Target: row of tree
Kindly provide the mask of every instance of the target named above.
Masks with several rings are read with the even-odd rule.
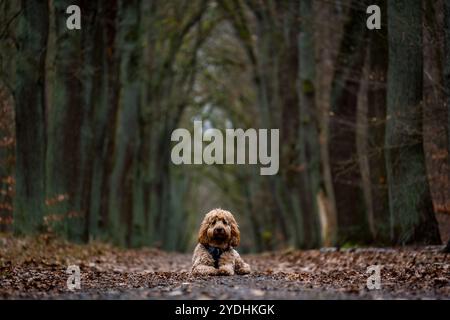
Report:
[[[251,218],[250,225],[259,219],[257,230],[267,228],[271,238],[277,233],[279,241],[299,247],[316,247],[320,245],[367,243],[389,244],[440,243],[439,230],[434,211],[448,201],[448,167],[446,163],[448,123],[445,119],[448,112],[446,75],[438,67],[449,64],[443,53],[447,52],[443,26],[448,17],[441,14],[448,5],[444,2],[428,3],[418,1],[347,1],[328,4],[316,1],[224,1],[220,3],[246,53],[256,94],[257,116],[260,126],[280,128],[282,136],[281,174],[270,181],[252,177],[246,179],[262,182],[246,194],[256,194],[264,187],[267,197],[263,203],[253,196],[251,208],[260,214]],[[369,30],[366,25],[369,16],[365,10],[374,3],[381,8],[381,30]],[[256,231],[255,242],[261,245],[260,249],[271,246],[257,236],[265,233]],[[430,185],[434,187],[435,208],[432,199]],[[424,147],[429,151],[426,162]],[[273,219],[269,224],[265,215]],[[433,70],[433,75],[424,79]]]
[[[191,97],[198,48],[214,24],[203,20],[207,1],[162,2],[158,1],[44,1],[35,0],[18,3],[2,1],[4,37],[12,44],[2,52],[6,64],[2,70],[4,83],[14,95],[16,144],[14,215],[14,230],[19,234],[30,234],[50,229],[73,240],[106,239],[119,244],[136,246],[163,243],[170,249],[183,247],[187,233],[172,226],[185,212],[177,203],[185,196],[188,177],[183,177],[172,185],[169,170],[170,133],[174,129],[183,110]],[[79,5],[82,13],[82,30],[70,30],[66,27],[67,9],[71,5]]]
[[[0,146],[1,167],[0,224],[5,231],[13,211],[14,231],[23,235],[50,230],[76,241],[99,239],[130,246],[150,245],[172,250],[189,248],[201,215],[212,206],[228,206],[239,218],[242,229],[252,236],[242,239],[244,247],[260,251],[288,245],[303,248],[361,243],[393,244],[426,243],[441,243],[435,211],[448,203],[448,113],[450,81],[450,3],[444,1],[398,0],[394,1],[230,0],[128,1],[36,0],[16,2],[0,1],[1,111],[0,133],[5,137]],[[192,128],[194,118],[219,128],[280,128],[280,173],[275,176],[260,176],[256,166],[174,166],[170,160],[170,135],[176,127]],[[381,30],[368,30],[366,8],[374,3],[381,7]],[[68,30],[66,8],[77,4],[82,12],[81,30]]]

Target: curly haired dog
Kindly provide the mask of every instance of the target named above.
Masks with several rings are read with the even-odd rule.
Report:
[[[195,249],[192,260],[193,264],[192,269],[192,273],[206,275],[225,275],[244,274],[250,273],[250,266],[242,260],[239,254],[234,248],[238,246],[240,242],[240,233],[235,219],[232,214],[228,211],[220,209],[215,209],[206,214],[201,224],[198,236],[198,244]]]

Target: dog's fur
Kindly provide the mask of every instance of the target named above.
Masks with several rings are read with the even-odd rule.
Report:
[[[232,214],[228,211],[220,209],[215,209],[206,214],[201,224],[198,236],[198,244],[195,249],[192,260],[193,264],[192,269],[192,274],[213,275],[223,275],[246,274],[251,272],[249,265],[243,261],[239,254],[234,248],[238,246],[240,242],[240,234],[238,226],[235,219]],[[215,261],[212,255],[207,248],[217,248],[222,252],[215,267]]]

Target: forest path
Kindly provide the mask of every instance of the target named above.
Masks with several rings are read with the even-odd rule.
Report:
[[[416,299],[421,298],[450,299],[450,255],[441,253],[442,247],[387,249],[369,248],[365,249],[290,251],[242,256],[253,267],[252,275],[226,277],[190,276],[191,254],[169,253],[154,249],[124,250],[102,244],[78,245],[41,238],[37,240],[19,240],[11,238],[0,238],[0,298],[77,299],[365,299],[394,298]],[[368,276],[367,267],[375,264],[383,265],[381,273],[381,290],[367,290],[366,285]],[[67,280],[69,276],[66,272],[67,265],[79,265],[81,272],[81,289],[72,292],[67,289]]]

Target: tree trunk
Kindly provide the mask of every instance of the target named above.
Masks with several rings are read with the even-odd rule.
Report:
[[[387,15],[382,13],[382,30],[370,30],[369,57],[368,56],[369,65],[369,81],[367,97],[368,106],[367,104],[368,135],[367,148],[370,183],[370,202],[366,204],[368,209],[372,214],[371,220],[372,222],[371,229],[373,233],[373,239],[378,243],[389,243],[389,210],[387,180],[385,161],[385,150],[384,148],[387,90],[388,46],[387,33]],[[387,5],[386,0],[380,0],[376,3],[381,7],[381,12],[386,13]]]
[[[450,189],[448,186],[450,182],[450,0],[443,0],[444,10],[444,15],[445,49],[444,72],[444,82],[446,98],[447,112],[447,128],[448,146],[447,150],[448,150],[447,160],[448,164],[447,189],[447,202],[450,198]],[[447,246],[450,252],[450,242]],[[450,205],[446,205],[449,207],[446,209],[450,210]]]
[[[363,191],[361,187],[361,174],[359,169],[356,139],[358,94],[360,87],[360,81],[365,60],[367,31],[365,9],[369,1],[352,1],[348,19],[344,26],[343,35],[340,46],[335,73],[333,80],[331,97],[330,134],[329,141],[330,161],[338,222],[338,239],[339,243],[348,242],[367,242],[369,233],[365,211]]]
[[[0,232],[7,232],[12,231],[13,209],[15,152],[15,129],[14,122],[15,118],[14,113],[13,85],[15,82],[15,66],[17,54],[14,41],[17,28],[17,16],[20,12],[20,1],[13,2],[7,1],[0,2],[0,21],[2,21],[2,31],[0,45]]]
[[[140,29],[140,1],[119,1],[119,20],[118,44],[120,59],[120,92],[115,141],[114,164],[111,172],[109,205],[110,219],[110,233],[115,243],[130,245],[133,216],[133,185],[132,177],[136,159],[135,154],[139,145],[138,136],[138,117],[140,105],[140,76],[141,70]]]
[[[299,195],[302,207],[305,235],[305,245],[310,248],[320,246],[321,241],[319,231],[319,209],[317,201],[322,184],[321,175],[321,169],[320,150],[318,133],[319,121],[319,113],[316,106],[315,99],[315,86],[316,82],[314,34],[314,26],[312,4],[312,0],[300,0],[300,31],[298,41],[299,71],[298,75],[299,79],[299,121],[299,140],[300,163],[305,167],[300,173],[301,185],[300,195]],[[335,240],[333,235],[327,235],[332,239],[325,239],[333,243]]]
[[[105,140],[103,131],[105,126],[106,104],[104,98],[103,91],[106,86],[105,72],[99,66],[104,67],[104,58],[105,46],[102,29],[103,25],[98,17],[103,16],[101,3],[94,1],[86,0],[82,2],[82,28],[81,32],[82,40],[82,57],[83,63],[81,73],[83,84],[82,99],[82,104],[80,107],[83,117],[80,129],[80,136],[81,140],[80,149],[80,209],[84,217],[83,240],[87,241],[98,237],[99,231],[99,208],[98,204],[100,200],[99,190],[95,190],[95,196],[92,195],[94,191],[93,187],[98,186],[101,179],[99,176],[102,172],[101,168],[95,168],[101,158],[102,153],[102,149],[98,148],[98,144],[103,144]],[[96,209],[92,211],[92,201],[95,202]],[[93,182],[94,177],[97,180]]]
[[[14,229],[17,234],[27,234],[39,232],[43,227],[45,195],[45,70],[46,49],[49,23],[48,18],[49,9],[47,1],[30,1],[22,0],[22,7],[23,12],[20,19],[18,34],[18,45],[15,94],[16,112],[16,192],[14,203]]]
[[[448,253],[450,253],[450,239],[447,243],[446,247],[444,248],[443,252]]]
[[[102,26],[102,33],[104,50],[102,53],[103,60],[102,71],[102,81],[101,102],[102,106],[97,112],[95,116],[96,130],[94,146],[97,157],[94,159],[91,191],[90,211],[99,213],[98,221],[99,236],[103,237],[107,237],[112,223],[109,213],[109,200],[111,196],[111,191],[110,176],[113,169],[114,161],[113,152],[114,154],[117,121],[119,104],[119,94],[120,82],[119,84],[120,55],[117,42],[118,25],[116,21],[118,18],[118,0],[113,0],[106,3],[101,3],[101,10],[103,19],[100,19]],[[90,219],[91,221],[90,226],[95,229],[97,223],[96,218],[93,213]]]
[[[426,169],[429,173],[429,181],[430,191],[434,209],[436,216],[441,215],[445,215],[447,211],[447,204],[450,204],[450,192],[448,176],[449,176],[448,157],[447,151],[448,147],[448,108],[446,102],[446,95],[444,75],[445,63],[445,41],[444,12],[444,1],[440,0],[436,1],[423,1],[423,15],[424,19],[423,26],[424,77],[423,110],[423,141],[426,165]],[[447,239],[444,235],[442,239]]]
[[[425,244],[433,244],[440,243],[439,231],[436,219],[434,215],[427,177],[423,147],[422,120],[423,70],[422,35],[422,4],[420,0],[398,0],[388,2],[389,64],[388,81],[386,144],[386,165],[388,176],[390,213],[391,221],[391,238],[393,243],[406,244],[412,243]]]
[[[81,181],[81,128],[84,117],[81,74],[82,63],[82,43],[81,30],[69,31],[66,26],[67,15],[66,10],[70,5],[75,4],[81,6],[79,1],[60,0],[54,1],[55,29],[55,58],[54,62],[55,70],[52,88],[52,105],[49,105],[48,110],[47,164],[46,168],[47,178],[46,184],[47,189],[48,209],[49,216],[57,222],[63,222],[55,225],[57,231],[74,240],[81,240],[83,232],[83,214],[80,207]]]

